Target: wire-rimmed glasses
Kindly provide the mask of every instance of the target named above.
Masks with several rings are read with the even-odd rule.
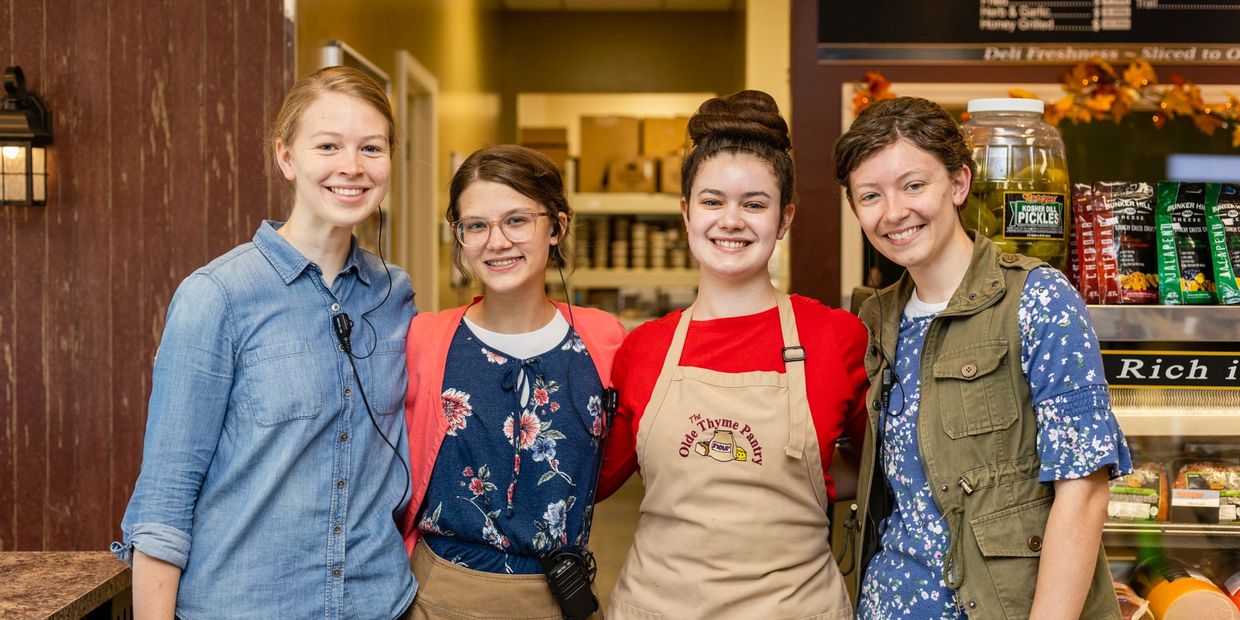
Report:
[[[509,214],[498,220],[489,220],[482,218],[464,218],[451,223],[452,228],[458,240],[463,247],[475,248],[485,245],[491,237],[492,226],[497,225],[505,237],[512,243],[521,243],[529,240],[533,237],[537,227],[537,219],[542,216],[551,216],[546,212],[518,212]]]

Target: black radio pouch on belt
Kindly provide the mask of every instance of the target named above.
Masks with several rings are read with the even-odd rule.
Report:
[[[551,591],[567,619],[572,620],[587,620],[599,607],[599,603],[590,586],[596,572],[594,557],[588,550],[569,547],[560,549],[540,559]]]
[[[586,620],[599,609],[599,602],[590,587],[597,572],[596,562],[592,553],[587,548],[563,547],[539,559],[547,579],[550,590],[568,620]],[[594,491],[597,492],[599,474],[601,470],[601,456],[606,446],[606,439],[610,432],[612,420],[618,407],[618,392],[613,388],[605,388],[602,406],[605,424],[604,434],[600,439],[600,463],[596,473]],[[584,540],[588,540],[591,522],[583,523]],[[591,512],[586,510],[582,516]]]

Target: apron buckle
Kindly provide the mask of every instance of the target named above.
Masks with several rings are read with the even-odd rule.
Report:
[[[783,361],[786,363],[791,362],[803,362],[806,358],[806,354],[804,348],[799,345],[793,345],[791,346],[785,346],[782,350]]]

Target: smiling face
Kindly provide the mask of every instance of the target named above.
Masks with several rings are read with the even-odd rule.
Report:
[[[690,250],[699,263],[704,275],[730,281],[741,281],[757,277],[766,278],[768,262],[773,252],[776,241],[782,238],[791,223],[795,208],[792,204],[786,205],[781,216],[781,197],[778,184],[770,164],[750,154],[725,152],[706,160],[700,165],[687,198],[681,199]]]
[[[358,97],[327,91],[306,107],[299,121],[297,132],[291,143],[277,142],[274,150],[283,176],[294,184],[294,205],[288,224],[310,231],[349,231],[373,213],[387,193],[391,170],[387,121],[379,111]]]
[[[533,213],[544,213],[548,211],[543,205],[504,184],[485,180],[473,181],[459,196],[459,220],[481,219],[490,223],[490,236],[483,244],[476,247],[461,247],[461,254],[464,264],[481,282],[487,295],[527,292],[532,295],[544,296],[545,272],[551,247],[559,243],[559,239],[552,234],[556,227],[550,216],[536,216],[528,226],[533,226],[532,235],[525,241],[514,243],[502,231],[501,222],[512,217]],[[567,217],[561,215],[562,226],[567,225]]]
[[[965,252],[966,262],[973,246],[958,218],[957,209],[966,200],[972,176],[966,165],[953,174],[932,154],[901,138],[868,157],[848,175],[849,202],[871,244],[888,259],[908,269],[916,281],[919,273],[929,272],[937,265],[957,264],[942,259]]]

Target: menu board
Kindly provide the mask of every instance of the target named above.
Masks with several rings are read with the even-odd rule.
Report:
[[[1095,56],[1117,62],[1143,57],[1152,62],[1240,64],[1240,0],[951,0],[869,0],[862,2],[819,0],[819,62],[990,62],[1061,63],[1083,61]]]

